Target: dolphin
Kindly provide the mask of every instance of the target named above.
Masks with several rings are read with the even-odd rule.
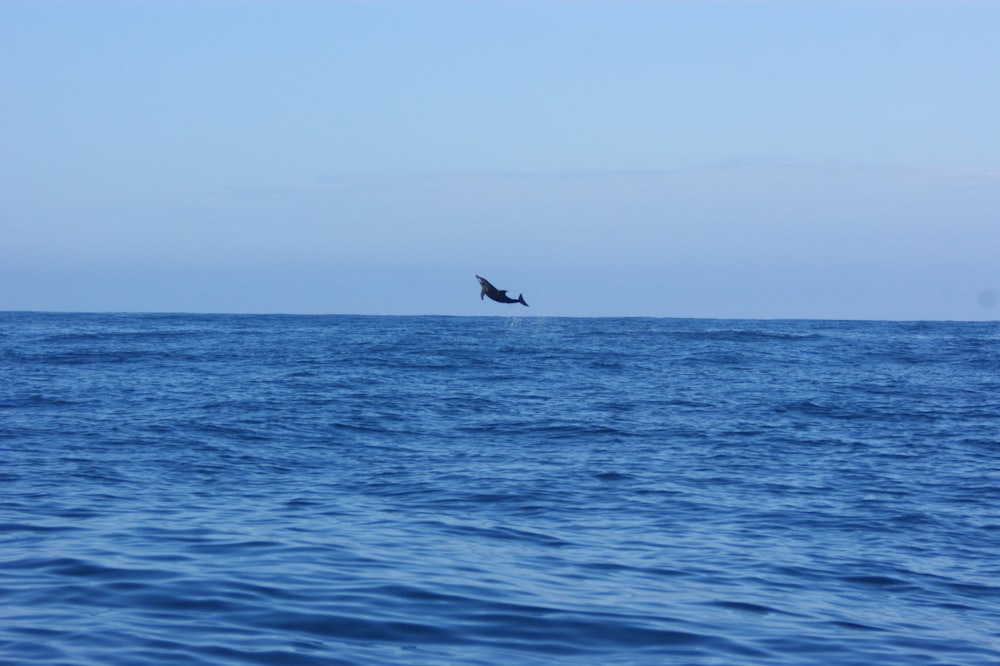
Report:
[[[519,294],[518,299],[512,299],[507,296],[506,290],[499,290],[483,277],[476,275],[477,280],[481,286],[481,301],[484,296],[488,296],[491,300],[501,303],[520,303],[525,306],[529,305],[523,300],[523,294]]]

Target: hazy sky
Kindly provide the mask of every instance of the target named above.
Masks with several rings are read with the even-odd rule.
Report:
[[[972,0],[557,2],[519,0],[431,2],[31,1],[0,1],[0,309],[49,310],[424,314],[613,315],[902,319],[999,319],[1000,308],[1000,2]],[[526,298],[531,308],[480,302],[476,273]]]

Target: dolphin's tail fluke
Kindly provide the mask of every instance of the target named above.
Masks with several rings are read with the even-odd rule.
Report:
[[[529,306],[528,305],[523,298],[523,294],[519,294],[519,297],[517,301],[518,302],[525,306]]]

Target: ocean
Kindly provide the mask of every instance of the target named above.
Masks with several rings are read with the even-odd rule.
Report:
[[[16,313],[0,313],[0,661],[4,664],[816,664],[1000,664],[1000,323],[700,320],[627,318],[283,316]]]

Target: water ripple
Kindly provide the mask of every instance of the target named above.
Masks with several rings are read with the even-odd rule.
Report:
[[[1000,542],[997,414],[1000,410],[1000,328],[997,324],[848,322],[292,317],[0,314],[0,605],[0,659],[19,664],[803,664],[1000,664]]]

